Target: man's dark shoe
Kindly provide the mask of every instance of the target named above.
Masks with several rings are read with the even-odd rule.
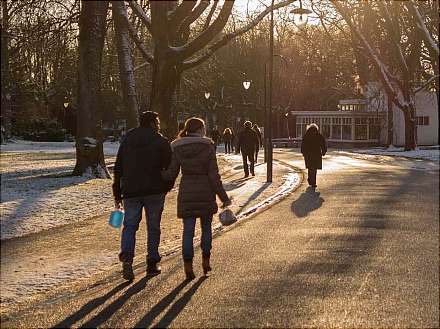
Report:
[[[251,176],[255,176],[255,173],[254,172],[250,173],[253,175]]]
[[[125,280],[130,281],[134,280],[134,275],[132,267],[132,262],[123,262],[122,264],[123,272],[122,270],[123,277]]]
[[[247,172],[244,177],[245,178],[249,177],[249,174]]]
[[[161,273],[161,267],[157,264],[160,262],[149,260],[147,260],[147,275],[152,276],[157,275]]]

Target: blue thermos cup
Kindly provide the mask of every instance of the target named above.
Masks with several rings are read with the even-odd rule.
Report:
[[[115,228],[120,228],[122,224],[124,216],[124,212],[121,210],[118,209],[111,212],[108,223],[109,223],[109,225]]]

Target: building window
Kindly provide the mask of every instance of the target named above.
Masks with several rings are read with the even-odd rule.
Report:
[[[332,132],[331,137],[332,139],[336,139],[340,140],[341,138],[341,118],[332,118]]]
[[[350,118],[342,118],[342,140],[351,140],[352,138],[352,129],[351,127],[352,123],[352,119]]]
[[[303,134],[302,133],[302,124],[296,124],[296,137],[301,138],[302,138]]]
[[[416,124],[419,125],[429,125],[429,116],[417,116],[416,119]]]
[[[355,121],[355,139],[358,140],[367,140],[368,136],[368,119],[366,118],[356,118]]]
[[[329,138],[330,136],[330,130],[331,118],[325,118],[325,117],[321,119],[322,125],[321,130],[322,134],[325,138]]]

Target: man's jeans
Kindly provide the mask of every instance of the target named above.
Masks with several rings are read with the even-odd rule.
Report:
[[[158,194],[139,197],[127,198],[123,200],[125,213],[121,241],[121,251],[119,255],[120,261],[127,262],[132,262],[134,257],[136,240],[136,231],[138,230],[142,215],[142,209],[145,208],[147,228],[147,242],[148,260],[158,262],[161,260],[158,249],[160,241],[160,227],[161,217],[164,206],[165,194]]]
[[[183,245],[182,252],[184,261],[188,261],[192,260],[194,256],[194,252],[193,241],[195,229],[196,221],[196,217],[191,217],[187,218],[184,218],[183,221],[184,226],[182,243]],[[212,222],[212,214],[211,216],[201,217],[201,247],[203,256],[209,256],[212,248],[212,232],[211,228]]]

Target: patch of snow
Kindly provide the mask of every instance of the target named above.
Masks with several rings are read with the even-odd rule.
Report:
[[[94,146],[92,145],[96,146],[97,144],[97,140],[93,138],[89,137],[85,137],[82,139],[86,142],[85,145],[90,145]]]
[[[17,140],[12,140],[5,144],[1,144],[0,149],[2,153],[18,152],[31,153],[39,152],[48,153],[76,153],[75,142],[36,142],[21,140],[15,139]],[[116,156],[119,146],[119,142],[104,142],[104,154],[108,156]]]
[[[411,151],[404,151],[404,147],[397,147],[391,146],[387,148],[377,148],[365,149],[353,150],[353,152],[358,153],[365,154],[382,155],[397,156],[409,158],[420,159],[428,160],[438,162],[440,161],[440,150],[436,149],[423,149],[417,148]]]
[[[0,170],[1,176],[1,192],[0,215],[1,240],[21,236],[73,222],[80,221],[106,212],[113,206],[111,187],[112,181],[108,179],[98,179],[94,177],[80,176],[65,176],[72,172],[76,161],[74,154],[36,153],[2,153]],[[107,159],[107,164],[114,162],[114,157]]]

